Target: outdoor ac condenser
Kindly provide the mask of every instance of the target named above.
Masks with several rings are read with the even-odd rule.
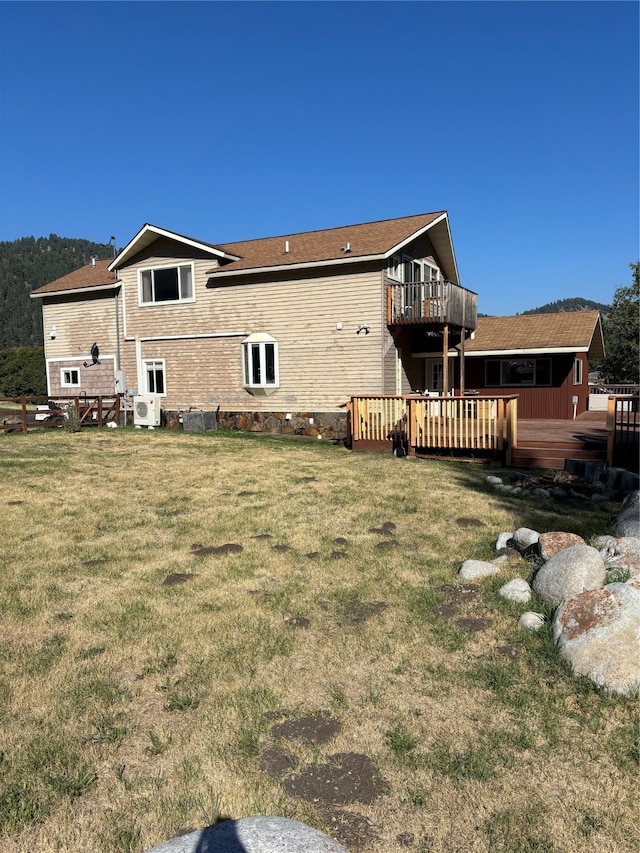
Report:
[[[157,395],[147,394],[133,397],[134,422],[134,426],[157,427],[161,425],[161,398]]]

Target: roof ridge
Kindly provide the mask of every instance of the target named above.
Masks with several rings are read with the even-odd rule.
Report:
[[[319,234],[332,231],[338,231],[353,228],[358,228],[373,225],[380,225],[392,222],[396,223],[404,220],[415,219],[420,217],[437,216],[445,214],[447,210],[440,210],[409,215],[398,217],[391,217],[380,220],[373,220],[366,222],[358,223],[314,229],[303,231],[283,233],[278,235],[272,235],[264,237],[259,237],[230,241],[223,243],[219,243],[218,247],[269,240],[287,239],[292,237],[315,234]]]

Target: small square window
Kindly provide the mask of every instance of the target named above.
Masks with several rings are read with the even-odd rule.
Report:
[[[61,387],[80,387],[80,372],[78,368],[61,368],[60,373]]]

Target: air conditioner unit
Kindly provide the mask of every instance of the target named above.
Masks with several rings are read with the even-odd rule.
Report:
[[[157,427],[161,425],[161,399],[159,395],[135,395],[133,399],[134,421],[134,426]]]

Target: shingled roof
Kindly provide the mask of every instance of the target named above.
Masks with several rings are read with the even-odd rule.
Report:
[[[473,336],[465,342],[465,355],[470,356],[530,353],[542,351],[565,352],[590,352],[593,358],[604,355],[603,337],[600,316],[596,310],[551,314],[539,314],[493,317],[478,317],[478,324]]]
[[[63,292],[67,293],[89,289],[109,289],[114,287],[117,283],[113,273],[108,270],[111,260],[96,260],[95,265],[90,263],[54,281],[44,285],[32,291],[30,297],[38,297]]]
[[[288,266],[321,264],[333,261],[348,261],[384,257],[447,215],[444,211],[313,231],[287,234],[277,236],[217,245],[227,254],[238,256],[239,260],[211,270],[209,274],[218,277],[244,271]]]
[[[156,239],[171,239],[197,250],[208,253],[221,264],[206,272],[214,283],[216,279],[251,273],[340,264],[385,259],[428,230],[444,274],[448,280],[458,283],[457,268],[446,211],[429,213],[320,230],[296,233],[224,244],[207,243],[146,223],[113,261],[97,261],[95,266],[89,265],[33,291],[32,296],[41,296],[61,292],[113,286],[117,270],[127,265],[144,249],[148,249]]]

